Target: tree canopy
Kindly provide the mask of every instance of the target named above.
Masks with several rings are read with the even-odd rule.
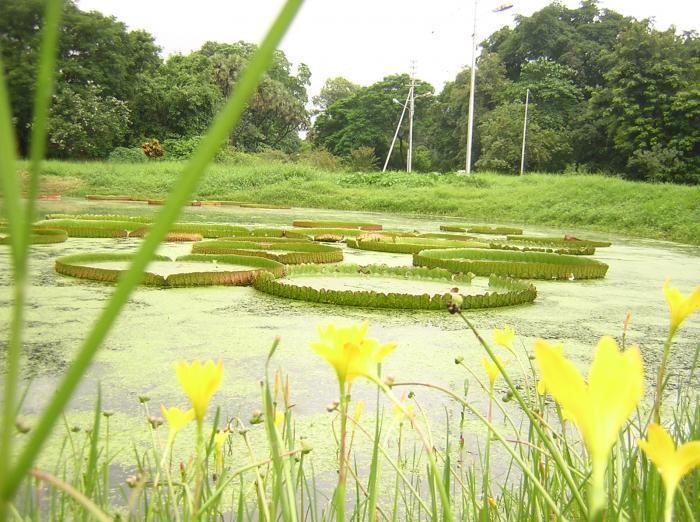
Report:
[[[678,35],[675,30],[657,31],[649,20],[637,20],[598,6],[597,0],[584,0],[574,9],[556,2],[493,33],[483,43],[476,67],[474,168],[518,172],[526,92],[530,91],[529,124],[526,151],[528,169],[556,172],[564,170],[605,172],[637,180],[683,183],[700,183],[700,40],[695,32]],[[179,149],[189,149],[205,131],[235,85],[257,45],[246,42],[208,42],[192,53],[162,58],[153,37],[145,31],[132,31],[114,17],[80,10],[72,0],[65,0],[57,61],[57,75],[49,121],[49,155],[60,158],[103,159],[118,147],[135,147],[152,138],[182,145]],[[392,74],[369,86],[360,86],[342,77],[329,78],[309,103],[310,70],[304,63],[293,65],[279,49],[227,145],[249,153],[277,149],[289,154],[302,148],[301,131],[307,131],[304,149],[317,148],[346,160],[347,164],[379,167],[388,153],[412,80],[407,74]],[[416,78],[414,126],[414,167],[418,170],[454,171],[465,167],[470,69],[465,67],[437,93],[431,85]],[[4,65],[20,154],[27,154],[43,0],[5,0],[0,3],[0,54]],[[408,132],[408,117],[398,128],[397,143],[389,162],[390,168],[405,169]]]

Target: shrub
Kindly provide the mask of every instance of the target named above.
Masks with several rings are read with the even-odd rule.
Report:
[[[255,154],[258,158],[264,161],[269,162],[283,162],[285,163],[290,161],[290,156],[283,151],[275,149],[265,149]]]
[[[341,159],[326,150],[321,148],[322,149],[310,149],[303,152],[298,155],[297,160],[301,163],[320,169],[330,171],[337,171],[342,168]]]
[[[115,163],[138,163],[145,162],[147,158],[142,148],[136,147],[129,148],[127,147],[115,147],[109,155],[108,161]]]
[[[148,158],[152,159],[156,159],[160,158],[164,155],[164,151],[162,146],[159,140],[154,138],[145,141],[141,146],[144,153]]]
[[[188,160],[193,154],[199,145],[204,136],[194,135],[176,138],[170,138],[163,141],[163,146],[166,157],[171,160]],[[229,161],[237,163],[240,158],[238,156],[243,154],[223,143],[217,152],[214,160],[218,163],[229,162]]]
[[[423,146],[418,146],[414,151],[412,163],[412,169],[419,172],[428,172],[432,170],[432,155],[430,151],[427,147]]]
[[[373,147],[363,146],[352,150],[346,159],[346,163],[349,168],[353,170],[363,172],[375,170],[380,159],[375,155],[375,151]]]

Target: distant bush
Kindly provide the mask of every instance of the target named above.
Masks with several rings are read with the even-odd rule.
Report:
[[[438,180],[438,176],[429,174],[425,175],[391,171],[393,172],[356,172],[342,176],[339,181],[340,185],[345,186],[365,186],[388,187],[398,186],[399,187],[426,187],[435,185]]]
[[[276,162],[289,162],[291,159],[289,155],[283,151],[275,149],[267,149],[256,153],[255,156],[261,160],[265,161]]]
[[[300,163],[323,170],[330,171],[336,171],[342,169],[341,159],[324,149],[310,149],[300,153],[297,157],[297,161]]]
[[[664,148],[655,144],[650,149],[644,150],[635,150],[633,154],[628,160],[626,167],[627,171],[625,177],[629,179],[648,181],[682,183],[686,183],[691,184],[698,183],[697,175],[693,176],[685,172],[686,166],[680,153],[675,148]]]
[[[352,150],[349,155],[345,160],[348,167],[352,170],[363,172],[371,171],[376,169],[379,159],[376,155],[373,147],[363,146]]]
[[[414,151],[412,162],[412,169],[419,172],[428,172],[432,170],[432,153],[427,147],[423,146],[418,146]]]
[[[157,159],[163,157],[164,151],[162,146],[159,140],[154,138],[145,141],[141,146],[141,148],[146,156],[151,159]]]
[[[109,162],[118,163],[140,163],[145,162],[147,158],[144,152],[141,148],[137,147],[127,148],[129,147],[115,147],[109,155],[108,160]]]
[[[202,140],[204,136],[196,135],[177,138],[171,138],[164,140],[163,145],[166,158],[170,160],[182,161],[190,159]],[[235,149],[231,149],[227,144],[222,144],[215,157],[216,162],[221,163],[230,161],[236,153]]]

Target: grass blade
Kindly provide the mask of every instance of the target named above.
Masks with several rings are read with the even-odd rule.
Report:
[[[128,270],[124,273],[106,306],[88,335],[38,422],[27,444],[2,485],[0,495],[7,500],[13,496],[47,438],[53,426],[93,359],[98,349],[126,302],[132,291],[140,281],[143,272],[165,235],[196,187],[207,166],[214,158],[220,145],[227,137],[240,118],[250,97],[257,87],[259,81],[271,61],[274,52],[301,5],[302,0],[287,0],[265,38],[243,73],[234,93],[217,117],[197,150],[187,165]]]
[[[2,429],[0,433],[0,454],[8,457],[0,459],[0,490],[4,490],[9,479],[8,474],[11,462],[17,384],[19,379],[19,372],[22,341],[22,332],[27,272],[27,252],[29,241],[34,198],[37,192],[40,160],[44,156],[49,103],[54,74],[59,22],[63,3],[59,0],[49,0],[46,5],[42,34],[39,68],[36,85],[31,144],[32,154],[30,188],[26,214],[22,214],[20,180],[16,174],[15,137],[4,69],[0,59],[0,188],[4,196],[13,263],[14,283],[14,298],[8,347],[3,399]],[[0,519],[4,519],[6,501],[9,497],[3,495],[0,501]]]

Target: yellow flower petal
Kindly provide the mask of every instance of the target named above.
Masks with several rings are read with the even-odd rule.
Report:
[[[274,423],[278,430],[281,430],[284,424],[285,416],[285,414],[281,411],[276,411],[275,414]]]
[[[667,495],[672,497],[678,485],[684,476],[696,467],[700,466],[700,441],[687,442],[677,449],[671,437],[663,427],[652,422],[648,428],[647,440],[639,440],[638,445],[645,453],[650,461],[655,465],[661,476],[665,486]]]
[[[364,401],[360,400],[361,401],[357,401],[353,410],[352,417],[354,423],[359,423],[364,409]]]
[[[169,427],[169,429],[172,437],[194,419],[194,409],[189,409],[188,411],[184,411],[177,407],[166,408],[164,405],[161,405],[161,411]]]
[[[220,385],[223,373],[223,363],[220,359],[216,364],[212,360],[208,360],[203,366],[200,361],[196,360],[190,364],[185,362],[180,362],[176,364],[176,371],[177,377],[183,389],[191,402],[195,415],[200,423],[203,419],[205,414],[211,397]]]
[[[491,389],[493,387],[497,378],[500,374],[500,371],[496,365],[489,356],[482,359],[482,364],[487,374]],[[496,359],[497,359],[501,366],[505,366],[505,361],[496,355]]]
[[[605,466],[610,450],[617,439],[618,433],[641,399],[643,392],[643,369],[638,347],[633,347],[621,353],[613,339],[605,336],[599,341],[589,375],[589,384],[585,383],[581,374],[564,356],[545,341],[536,341],[535,352],[546,390],[551,394],[577,426],[583,438],[594,466]]]
[[[214,436],[215,452],[215,462],[217,469],[220,473],[223,468],[223,451],[224,445],[228,438],[228,432],[219,430]]]
[[[497,344],[509,350],[512,354],[513,350],[513,342],[515,335],[515,333],[511,326],[507,325],[501,330],[495,329],[493,333],[493,338],[496,344]]]
[[[686,297],[676,288],[670,286],[670,282],[667,278],[664,283],[663,290],[670,309],[671,321],[671,330],[674,331],[683,323],[688,316],[700,309],[700,286],[698,286]]]
[[[324,328],[320,326],[318,327],[319,341],[311,343],[311,348],[328,361],[335,370],[340,383],[350,383],[356,378],[362,376],[372,379],[377,379],[376,370],[377,364],[396,348],[396,343],[387,343],[380,346],[378,340],[365,338],[368,326],[367,321],[360,324],[337,328],[331,324]]]

